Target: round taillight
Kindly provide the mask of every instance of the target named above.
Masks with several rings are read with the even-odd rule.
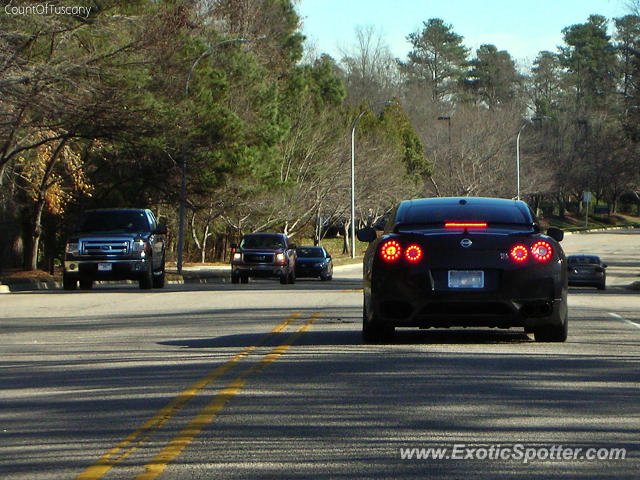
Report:
[[[418,245],[412,244],[405,251],[405,256],[408,261],[413,263],[417,262],[422,258],[423,254],[422,248]]]
[[[521,244],[516,244],[518,245],[513,246],[510,252],[510,256],[512,260],[518,263],[521,263],[527,260],[528,256],[528,251],[525,246]]]
[[[545,262],[551,259],[553,251],[551,246],[548,242],[544,241],[538,241],[532,246],[531,251],[532,254],[535,259],[541,262]]]
[[[395,261],[399,259],[401,255],[401,246],[397,241],[393,240],[389,240],[384,243],[381,248],[380,252],[383,259],[388,262]]]

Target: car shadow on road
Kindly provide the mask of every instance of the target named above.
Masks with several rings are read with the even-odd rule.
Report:
[[[639,295],[639,291],[630,289],[625,286],[615,285],[617,286],[607,286],[607,290],[599,290],[593,287],[570,287],[568,291],[568,295],[586,295],[590,296],[613,295]]]
[[[361,329],[353,330],[324,330],[304,332],[293,344],[297,346],[346,346],[369,345],[373,347],[391,345],[460,344],[513,344],[534,342],[531,338],[521,330],[464,329],[438,330],[402,329],[396,331],[395,335],[387,342],[375,344],[368,344],[362,341]],[[264,340],[265,334],[237,334],[203,339],[189,339],[161,342],[160,345],[175,346],[184,348],[197,349],[237,348],[254,346]],[[276,346],[286,342],[291,333],[281,333],[271,334],[267,342],[261,343],[262,346]]]

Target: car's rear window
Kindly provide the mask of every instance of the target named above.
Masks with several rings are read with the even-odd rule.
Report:
[[[410,224],[421,225],[438,224],[442,225],[446,222],[485,222],[489,224],[504,224],[530,226],[532,221],[525,213],[514,205],[503,206],[483,205],[434,205],[425,204],[421,205],[413,205],[404,212],[401,221],[403,225]]]
[[[571,264],[599,264],[598,259],[597,257],[585,256],[572,256],[568,257],[568,263]]]
[[[296,249],[297,256],[303,258],[324,258],[324,252],[321,247],[300,247]]]

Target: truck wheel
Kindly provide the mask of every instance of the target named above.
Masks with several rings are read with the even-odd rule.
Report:
[[[69,275],[63,274],[63,289],[66,290],[75,290],[77,287],[78,283],[77,279],[73,278]]]
[[[151,289],[153,286],[153,278],[152,263],[150,258],[146,264],[146,270],[142,275],[139,280],[139,289]]]
[[[161,269],[159,273],[156,272],[153,276],[153,288],[164,288],[165,284],[165,261],[164,257],[163,257]]]

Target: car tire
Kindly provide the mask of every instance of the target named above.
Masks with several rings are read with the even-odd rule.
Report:
[[[533,333],[536,342],[565,342],[568,335],[568,313],[566,303],[564,305],[560,305],[558,313],[551,316],[550,319],[555,320],[552,324],[540,326],[535,328]]]
[[[367,320],[366,310],[363,307],[363,315],[362,338],[364,343],[385,343],[391,341],[395,332],[394,326],[382,325],[375,321],[375,313],[369,323]]]
[[[161,269],[159,274],[155,273],[153,277],[153,288],[164,288],[165,284],[165,261],[164,257],[163,257]]]
[[[232,284],[239,284],[240,282],[240,278],[239,274],[233,273],[231,275],[231,280]]]
[[[148,290],[153,288],[153,278],[152,263],[150,258],[146,263],[146,270],[142,275],[139,280],[139,288],[144,290]]]
[[[75,290],[77,289],[78,283],[77,279],[65,274],[63,274],[63,289],[68,291]]]
[[[80,287],[80,289],[85,290],[91,290],[93,287],[93,281],[91,280],[82,279],[79,281]]]

